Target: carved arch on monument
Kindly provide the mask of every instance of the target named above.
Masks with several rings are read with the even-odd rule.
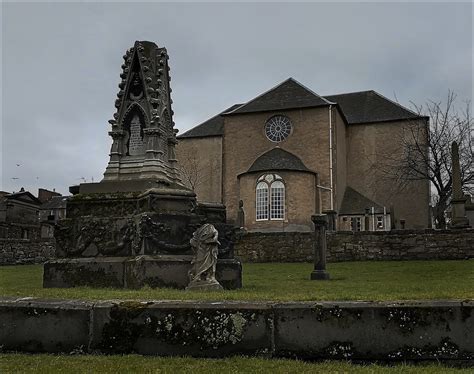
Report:
[[[127,109],[123,117],[122,123],[122,127],[125,132],[124,146],[125,146],[124,154],[130,156],[135,156],[144,154],[144,129],[148,127],[149,122],[145,110],[137,103],[132,103]]]

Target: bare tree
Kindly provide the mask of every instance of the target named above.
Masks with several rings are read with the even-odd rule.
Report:
[[[458,111],[455,106],[456,95],[449,90],[445,103],[430,101],[423,106],[418,106],[412,103],[414,110],[421,116],[429,117],[429,122],[426,126],[420,125],[423,121],[408,121],[403,129],[398,140],[401,146],[401,154],[386,154],[380,159],[383,165],[379,169],[383,178],[391,179],[393,187],[399,191],[407,187],[412,181],[423,180],[428,180],[432,187],[432,204],[436,227],[443,229],[446,225],[445,212],[451,199],[452,191],[451,145],[454,140],[459,146],[461,177],[464,192],[474,192],[474,124],[470,109],[470,103],[466,102],[464,110]]]
[[[203,167],[202,163],[199,158],[197,148],[190,146],[188,147],[181,147],[179,153],[179,158],[178,163],[181,174],[184,184],[190,188],[194,191],[196,191],[196,188],[202,183],[203,177]]]

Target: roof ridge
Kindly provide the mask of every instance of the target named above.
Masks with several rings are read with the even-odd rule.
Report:
[[[376,91],[373,91],[374,93],[380,97],[389,101],[393,104],[396,105],[401,108],[410,112],[415,115],[419,117],[427,117],[417,113],[410,109],[404,106],[399,103],[388,98],[381,94]]]
[[[207,123],[207,122],[219,117],[220,116],[226,113],[227,113],[228,110],[235,106],[238,106],[232,110],[234,110],[239,108],[239,107],[244,104],[234,104],[229,107],[225,109],[217,114],[207,119],[195,126],[187,130],[183,133],[178,136],[179,137],[181,137],[192,131],[201,126]]]
[[[230,114],[237,110],[238,109],[240,109],[244,107],[250,103],[258,99],[268,93],[279,87],[285,83],[289,81],[294,81],[298,83],[299,82],[295,81],[292,77],[287,78],[287,79],[276,85],[259,95],[246,102],[239,107],[234,109],[233,110],[226,113],[226,114]]]
[[[374,90],[371,89],[369,90],[356,91],[350,92],[337,94],[329,95],[325,95],[325,97],[328,96],[338,96],[354,94],[364,93],[371,92],[378,93]]]
[[[311,89],[309,88],[305,85],[295,79],[291,77],[289,79],[293,81],[311,93],[319,98],[320,98],[326,102],[327,103],[333,105],[337,103],[333,102],[332,102],[328,100],[324,97],[318,94]]]

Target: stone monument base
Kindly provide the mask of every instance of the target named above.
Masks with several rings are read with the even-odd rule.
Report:
[[[223,290],[223,287],[215,280],[211,281],[195,281],[190,283],[188,287],[186,287],[186,290],[195,291],[218,291]]]
[[[312,280],[328,280],[330,279],[330,275],[327,271],[321,270],[313,270],[310,276],[311,281]]]
[[[140,255],[135,257],[104,257],[82,258],[67,258],[48,261],[44,264],[43,287],[48,288],[92,287],[101,288],[106,287],[136,289],[146,286],[154,288],[163,287],[184,289],[189,285],[188,272],[192,267],[191,262],[193,255],[162,255],[156,256]],[[218,259],[216,269],[216,278],[224,289],[236,289],[242,287],[242,266],[239,260],[233,259]]]

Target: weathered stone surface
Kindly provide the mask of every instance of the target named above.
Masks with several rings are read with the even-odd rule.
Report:
[[[374,361],[412,361],[471,362],[474,358],[474,304],[472,300],[461,301],[349,302],[250,303],[246,302],[115,301],[87,302],[60,300],[19,299],[4,297],[0,299],[0,345],[3,349],[27,352],[87,352],[116,354],[131,353],[162,355],[186,355],[198,357],[222,357],[239,354],[316,359],[344,359]]]
[[[274,307],[275,323],[275,352],[277,356],[319,359],[384,360],[467,360],[473,359],[474,335],[474,306],[471,302],[464,303],[445,301],[431,302],[386,303],[352,302],[327,302],[311,304],[305,303],[278,305]]]
[[[42,300],[29,298],[19,299],[0,298],[0,345],[3,350],[12,350],[26,352],[59,352],[86,351],[89,343],[89,332],[90,314],[93,303],[80,301],[62,300]]]
[[[54,241],[45,241],[21,239],[0,239],[0,265],[40,264],[50,259],[55,257],[55,245]]]
[[[223,357],[236,354],[262,354],[271,352],[271,309],[268,305],[245,303],[227,303],[166,302],[162,303],[150,302],[124,302],[120,303],[100,303],[94,308],[93,327],[94,334],[91,347],[106,353],[132,353],[162,355],[189,355],[199,357]]]
[[[461,259],[474,258],[474,229],[465,230],[393,230],[389,232],[327,232],[327,258],[328,262],[374,260],[428,260]],[[251,232],[239,236],[235,244],[235,253],[243,262],[313,262],[313,237],[311,233],[297,232]]]
[[[137,289],[144,286],[157,287],[169,287],[183,289],[189,284],[188,272],[191,268],[192,256],[178,256],[174,255],[152,256],[143,255],[134,257],[102,257],[71,259],[60,259],[49,261],[44,265],[43,287],[75,287],[82,286],[128,288]],[[234,289],[242,287],[242,265],[237,259],[219,259],[217,263],[216,278],[225,289]]]
[[[49,261],[44,264],[43,283],[43,287],[48,288],[54,287],[57,288],[62,288],[88,286],[99,287],[114,287],[119,288],[123,287],[124,281],[124,262],[128,259],[124,257],[95,257],[91,258],[65,259],[60,259]]]

